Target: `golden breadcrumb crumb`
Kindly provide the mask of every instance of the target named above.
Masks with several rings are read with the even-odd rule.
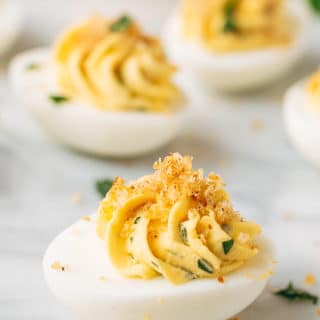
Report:
[[[320,318],[320,307],[316,309],[316,313],[318,317],[319,316]]]
[[[100,276],[99,279],[99,281],[104,282],[108,281],[106,280],[108,279],[104,276]]]
[[[66,271],[66,266],[64,266],[58,261],[56,261],[52,263],[51,268],[58,271],[62,271],[62,272]]]
[[[304,280],[305,284],[311,286],[315,285],[317,281],[315,275],[311,273],[309,273],[305,276]]]
[[[104,215],[108,221],[111,212],[119,208],[129,199],[136,195],[149,193],[157,195],[157,201],[149,206],[145,208],[151,218],[159,218],[159,207],[163,213],[164,208],[171,208],[183,195],[192,198],[197,210],[200,214],[205,214],[209,211],[213,212],[218,223],[223,224],[235,220],[240,220],[240,215],[233,208],[228,194],[225,189],[225,184],[221,177],[213,173],[209,173],[208,177],[205,177],[202,169],[197,170],[193,170],[192,165],[192,157],[188,156],[183,156],[178,153],[174,153],[161,160],[156,161],[153,167],[155,171],[153,174],[145,176],[127,185],[122,178],[117,177],[108,193],[101,203],[99,211],[100,215]],[[165,220],[168,215],[162,215]]]
[[[272,276],[274,272],[273,270],[269,270],[264,273],[260,275],[260,279],[263,280],[265,280]]]
[[[164,304],[165,303],[165,299],[162,297],[161,297],[157,299],[157,302],[160,304]]]
[[[89,216],[86,216],[82,217],[83,222],[84,221],[89,222],[91,221],[91,217]]]
[[[73,204],[77,204],[78,205],[82,203],[83,201],[83,195],[81,193],[75,192],[77,193],[73,193],[71,197],[71,201]]]
[[[144,320],[150,320],[150,316],[146,314],[144,316]]]
[[[288,221],[293,219],[293,214],[289,212],[284,212],[282,216],[283,220]]]
[[[265,124],[264,124],[263,120],[259,119],[253,119],[250,124],[250,129],[255,132],[259,132],[263,130],[265,128]]]
[[[225,278],[223,276],[219,276],[218,278],[218,282],[223,283],[225,282]]]

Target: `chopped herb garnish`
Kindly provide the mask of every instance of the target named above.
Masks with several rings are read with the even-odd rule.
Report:
[[[57,105],[60,104],[62,104],[70,100],[65,96],[59,95],[50,95],[49,98],[51,101],[52,102]]]
[[[319,297],[301,289],[296,288],[294,287],[292,282],[290,282],[286,288],[280,290],[275,292],[274,294],[278,296],[280,296],[290,301],[305,301],[310,302],[313,304],[317,304],[319,299]]]
[[[127,16],[128,15],[123,15],[115,22],[110,26],[110,31],[115,32],[123,31],[127,30],[128,27],[132,24],[132,20],[131,17]]]
[[[320,14],[320,0],[308,0],[313,10],[318,14]]]
[[[26,66],[26,70],[31,71],[39,69],[39,65],[35,63],[31,63]]]
[[[183,242],[187,243],[188,241],[188,236],[186,227],[181,223],[180,223],[179,227],[180,235],[183,241]]]
[[[129,238],[129,239],[131,243],[133,242],[134,238],[132,237]]]
[[[106,178],[108,179],[104,179],[96,181],[95,188],[96,186],[96,190],[102,198],[105,197],[105,196],[109,190],[112,186],[113,182],[113,180]]]
[[[234,33],[238,31],[238,28],[235,22],[234,18],[234,14],[237,4],[238,1],[236,0],[229,0],[226,5],[225,8],[225,22],[223,28],[223,32],[228,33]]]
[[[230,240],[224,241],[222,244],[225,255],[226,253],[227,255],[232,248],[234,244],[234,240],[232,239]]]
[[[138,216],[134,221],[134,224],[138,224],[140,222],[141,218],[141,217]]]
[[[199,259],[198,262],[198,267],[202,270],[210,274],[213,274],[214,270],[212,266],[209,262],[204,259]]]

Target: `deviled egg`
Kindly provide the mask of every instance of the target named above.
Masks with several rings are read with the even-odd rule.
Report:
[[[170,57],[204,86],[230,91],[249,89],[270,83],[287,72],[301,57],[305,51],[307,44],[306,35],[308,19],[310,14],[303,4],[295,1],[271,0],[184,0],[182,5],[169,19],[164,31],[164,41]]]
[[[22,23],[22,10],[20,6],[16,1],[12,0],[0,0],[0,54],[2,54],[9,50],[16,40],[20,32]]]
[[[273,251],[268,239],[260,235],[261,229],[259,225],[245,220],[234,210],[221,178],[212,172],[206,178],[201,170],[193,170],[192,165],[192,158],[175,153],[155,163],[153,173],[128,184],[121,178],[116,178],[111,189],[101,203],[97,215],[88,216],[77,222],[62,233],[51,243],[45,254],[43,265],[46,281],[56,297],[65,304],[82,320],[114,320],[118,319],[135,320],[147,319],[158,320],[191,320],[200,318],[204,320],[224,320],[244,309],[260,295],[274,269]]]
[[[122,16],[117,19],[109,20],[99,16],[93,16],[68,30],[59,38],[53,48],[39,48],[18,55],[12,62],[9,73],[12,87],[23,104],[27,106],[47,133],[61,143],[78,150],[104,156],[132,156],[147,152],[165,144],[177,134],[184,120],[183,95],[173,82],[173,78],[176,68],[168,62],[159,40],[144,33],[133,19],[128,16]]]
[[[292,86],[285,95],[284,104],[284,119],[286,128],[289,136],[293,144],[307,160],[311,161],[316,166],[320,167],[320,70],[310,77],[299,82]]]

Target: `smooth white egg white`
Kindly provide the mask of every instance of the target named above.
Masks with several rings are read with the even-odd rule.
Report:
[[[233,53],[227,53],[221,54],[213,53],[198,44],[183,38],[182,31],[181,20],[177,9],[168,20],[164,30],[163,37],[164,41],[169,57],[195,80],[206,88],[214,88],[225,91],[237,91],[253,89],[270,83],[276,79],[282,76],[290,70],[304,54],[308,45],[308,26],[310,19],[310,13],[301,2],[288,1],[288,9],[293,16],[297,18],[299,25],[294,42],[288,47],[253,50]]]
[[[316,166],[320,167],[320,113],[314,110],[314,106],[308,105],[308,101],[306,89],[306,80],[303,80],[291,87],[287,92],[284,99],[284,106],[283,113],[285,126],[289,137],[293,144],[297,149],[305,158]]]
[[[76,150],[102,156],[134,156],[149,152],[166,144],[177,135],[183,124],[186,112],[184,108],[179,108],[171,114],[136,112],[117,112],[103,111],[79,101],[69,101],[57,105],[50,100],[49,96],[62,94],[57,83],[55,69],[51,61],[51,50],[47,48],[39,48],[18,55],[12,62],[9,69],[9,77],[11,85],[18,98],[32,113],[45,132],[59,142]]]
[[[91,215],[91,221],[82,220],[77,222],[62,233],[50,244],[44,256],[43,267],[46,281],[50,289],[59,300],[70,308],[73,313],[83,320],[116,320],[120,319],[133,320],[142,320],[146,314],[153,320],[192,320],[196,319],[211,320],[225,320],[241,311],[254,301],[261,293],[265,287],[268,280],[266,276],[274,267],[273,258],[274,253],[269,241],[265,238],[259,238],[260,253],[241,269],[225,277],[225,283],[220,283],[214,279],[196,280],[183,285],[176,286],[161,278],[150,280],[139,280],[127,279],[120,277],[110,264],[104,243],[96,236],[96,217]],[[58,262],[66,268],[64,272],[52,268],[52,264]]]
[[[9,50],[16,40],[21,30],[23,17],[23,13],[21,7],[18,3],[13,0],[5,0],[0,2],[0,54],[2,54]]]

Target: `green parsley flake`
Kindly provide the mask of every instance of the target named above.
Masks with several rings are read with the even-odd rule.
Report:
[[[316,304],[318,303],[319,297],[306,291],[294,287],[292,282],[290,282],[286,288],[280,290],[275,292],[274,294],[278,296],[282,297],[290,301],[304,301],[309,302],[315,305]]]
[[[186,227],[181,223],[180,222],[179,229],[180,235],[183,241],[183,242],[187,243],[188,241],[188,236]]]
[[[210,274],[213,274],[214,272],[214,270],[212,266],[209,262],[204,259],[199,259],[198,262],[198,267],[202,270]]]
[[[134,224],[138,224],[140,222],[141,218],[141,217],[138,216],[134,221]]]
[[[117,32],[126,31],[128,28],[132,23],[133,22],[130,16],[124,15],[123,15],[115,22],[110,26],[110,31],[115,32]]]
[[[26,66],[26,70],[31,71],[37,70],[41,67],[37,64],[35,63],[31,63]]]
[[[223,28],[223,32],[228,33],[234,33],[238,31],[238,28],[235,22],[234,17],[234,13],[236,9],[237,4],[237,0],[229,0],[225,7],[225,22]]]
[[[232,248],[234,244],[234,240],[232,239],[222,242],[223,249],[225,254],[228,254],[229,252]]]
[[[69,98],[65,96],[59,95],[50,95],[49,98],[50,101],[57,105],[59,105],[65,103],[69,101]]]
[[[314,13],[320,14],[320,0],[308,0],[312,9],[316,12]]]
[[[103,179],[96,181],[95,185],[96,189],[96,190],[101,197],[104,198],[107,193],[112,186],[113,182],[113,180],[106,178],[108,179]]]

